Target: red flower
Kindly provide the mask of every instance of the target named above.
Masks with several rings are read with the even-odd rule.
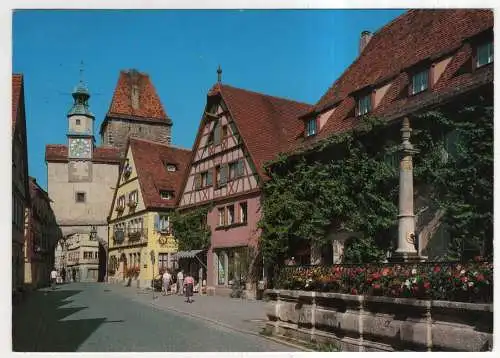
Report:
[[[376,280],[380,279],[381,276],[380,273],[377,272],[373,274],[372,277],[375,281]]]
[[[351,294],[352,294],[356,295],[358,292],[356,288],[352,288],[351,290]]]
[[[479,274],[476,279],[477,279],[478,282],[481,282],[485,280],[485,278],[483,274]]]
[[[426,289],[426,290],[430,288],[431,286],[430,282],[429,281],[425,281],[423,287],[424,285],[424,289]]]
[[[376,289],[380,289],[381,285],[380,287],[380,284],[373,284],[373,288]]]
[[[382,271],[382,275],[385,276],[387,276],[390,272],[390,268],[384,268]]]
[[[433,270],[435,274],[436,273],[439,273],[441,271],[441,267],[439,266],[435,266]]]

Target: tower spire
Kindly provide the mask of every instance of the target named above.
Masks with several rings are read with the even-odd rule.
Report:
[[[217,82],[220,83],[221,83],[222,71],[220,64],[219,65],[217,71],[217,78],[218,78]]]

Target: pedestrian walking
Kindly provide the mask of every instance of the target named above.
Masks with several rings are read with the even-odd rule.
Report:
[[[51,286],[52,290],[55,290],[56,286],[56,282],[58,274],[57,270],[54,268],[53,268],[50,275],[51,279]]]
[[[169,271],[169,269],[166,269],[162,276],[163,282],[163,295],[168,295],[171,279],[171,275]]]
[[[193,296],[194,284],[194,279],[190,272],[184,279],[185,292],[186,300],[187,303],[191,303],[193,302],[191,298]]]
[[[73,282],[76,282],[76,271],[73,267],[72,272],[72,276]]]
[[[182,296],[184,292],[184,285],[183,280],[184,282],[184,276],[183,269],[182,269],[178,272],[177,277],[177,286],[178,288],[177,293]]]
[[[61,271],[62,282],[65,283],[66,281],[66,271],[64,267],[63,267]]]

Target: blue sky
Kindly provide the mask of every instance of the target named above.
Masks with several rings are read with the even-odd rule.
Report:
[[[46,169],[44,154],[46,144],[66,144],[67,121],[66,114],[72,102],[70,93],[79,80],[80,61],[84,62],[84,79],[93,95],[90,100],[91,110],[96,116],[95,125],[96,139],[99,144],[98,129],[108,109],[120,70],[134,68],[149,74],[167,112],[173,121],[173,143],[191,149],[205,103],[207,90],[215,83],[217,64],[222,65],[222,82],[238,87],[314,104],[357,56],[360,32],[364,30],[375,31],[402,13],[403,10],[218,10],[192,11],[142,10],[14,11],[13,24],[13,72],[24,74],[30,174],[46,189]]]

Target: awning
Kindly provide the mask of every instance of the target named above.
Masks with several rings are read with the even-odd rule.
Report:
[[[176,253],[177,260],[178,259],[183,258],[193,258],[204,250],[192,250],[188,251],[181,251]]]

